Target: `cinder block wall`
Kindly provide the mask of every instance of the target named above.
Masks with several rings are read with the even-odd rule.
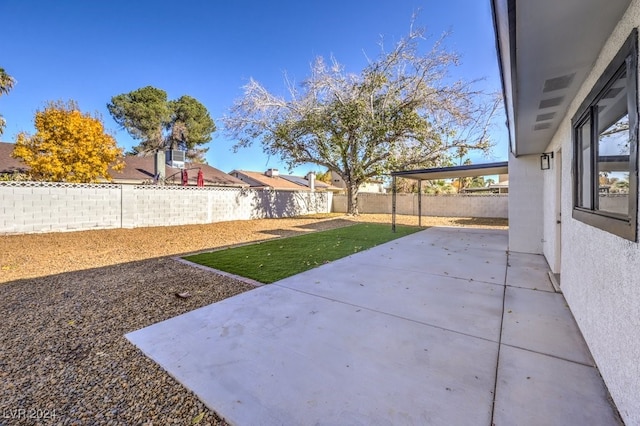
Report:
[[[286,217],[308,214],[330,212],[332,194],[320,192],[268,191],[231,188],[202,188],[169,186],[165,187],[103,184],[76,184],[29,182],[0,182],[0,234],[34,233],[115,228],[125,228],[210,223],[222,221]]]
[[[42,184],[32,185],[14,186],[7,182],[0,182],[0,233],[37,233],[64,230],[69,231],[99,228],[115,228],[121,226],[121,209],[122,201],[120,187],[113,185],[88,185]]]
[[[422,215],[427,216],[474,217],[508,218],[508,194],[491,194],[489,195],[422,195]],[[392,210],[392,194],[360,193],[358,198],[359,213],[374,213],[390,214]],[[396,194],[396,213],[403,215],[418,215],[418,194]],[[333,195],[333,212],[347,212],[347,195]]]

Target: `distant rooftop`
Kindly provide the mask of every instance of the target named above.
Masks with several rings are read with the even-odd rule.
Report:
[[[125,156],[123,159],[125,166],[121,172],[110,170],[109,172],[113,179],[113,183],[138,184],[149,183],[154,180],[155,162],[154,156],[141,157],[137,156]],[[247,187],[246,183],[206,164],[194,163],[185,163],[185,167],[188,171],[189,176],[188,185],[193,186],[197,185],[197,180],[198,170],[201,169],[203,173],[205,186],[220,186]],[[11,157],[15,144],[12,143],[0,142],[0,173],[4,173],[11,174],[28,172],[29,168],[23,161]],[[165,176],[171,180],[172,175],[176,184],[181,184],[181,169],[165,164]]]
[[[277,190],[309,190],[311,185],[310,181],[305,177],[290,175],[281,175],[277,169],[270,169],[265,172],[250,171],[242,170],[232,170],[229,174],[239,179],[253,187],[260,188],[269,188]],[[318,180],[314,180],[314,185],[315,189],[320,190],[339,191],[340,189],[327,184]]]

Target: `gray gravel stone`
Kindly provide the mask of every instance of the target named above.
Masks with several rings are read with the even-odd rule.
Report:
[[[122,336],[127,333],[253,288],[244,283],[185,265],[169,257],[12,282],[0,286],[0,311],[4,313],[0,326],[0,398],[2,402],[0,424],[7,425],[45,424],[68,425],[102,424],[107,425],[187,425],[204,412],[198,425],[221,425],[226,423]],[[174,293],[187,291],[193,296],[186,299],[177,298]]]

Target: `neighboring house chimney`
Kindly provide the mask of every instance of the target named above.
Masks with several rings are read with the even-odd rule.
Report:
[[[315,177],[316,177],[314,172],[309,172],[306,177],[306,178],[309,182],[309,187],[311,191],[315,191]]]
[[[265,173],[265,175],[269,177],[276,178],[279,176],[279,173],[278,169],[273,168],[269,168]]]
[[[154,159],[154,180],[156,184],[163,185],[165,181],[166,176],[165,161],[165,151],[156,151]]]

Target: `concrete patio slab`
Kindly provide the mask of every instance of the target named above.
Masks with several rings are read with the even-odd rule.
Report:
[[[506,234],[504,230],[488,229],[460,228],[446,227],[429,228],[429,234],[432,239],[432,242],[441,245],[447,244],[462,248],[466,247],[487,250],[498,250],[503,252],[506,250],[505,243],[505,238]]]
[[[128,338],[182,383],[195,392],[201,400],[235,425],[347,424],[380,425],[415,424],[486,424],[490,423],[494,384],[494,373],[498,347],[496,343],[435,328],[402,318],[272,285],[260,288],[203,308],[129,334]]]
[[[506,234],[486,233],[479,233],[461,234],[458,230],[453,230],[450,235],[441,229],[430,232],[421,232],[402,238],[401,243],[397,240],[368,250],[368,255],[360,260],[371,266],[407,271],[466,279],[503,285],[506,265],[506,252],[507,238]]]
[[[607,392],[561,294],[507,286],[508,277],[523,277],[522,282],[536,282],[540,258],[515,255],[507,268],[507,235],[505,231],[432,228],[403,238],[128,334],[127,338],[228,421],[237,425],[327,424],[362,425],[409,425],[614,424],[616,411],[607,398]]]
[[[616,412],[608,399],[608,393],[596,368],[566,361],[542,354],[502,345],[500,352],[494,419],[494,426],[507,426],[516,424],[520,426],[557,425],[593,425],[604,426],[621,424]]]
[[[592,366],[594,363],[587,346],[569,309],[562,294],[511,287],[506,287],[505,309],[502,340],[503,344],[514,346],[525,349]]]
[[[521,253],[516,253],[510,252],[508,258],[509,267],[507,273],[506,284],[509,286],[526,288],[553,292],[555,291],[548,275],[549,267],[545,258],[541,255]]]
[[[500,334],[504,287],[484,282],[430,274],[425,272],[404,271],[387,267],[383,274],[378,267],[371,267],[370,262],[361,262],[366,258],[353,256],[349,259],[342,259],[323,266],[323,273],[320,277],[316,271],[310,271],[279,281],[277,285],[348,303],[446,329],[498,342]],[[394,256],[401,251],[396,249],[392,255]]]

